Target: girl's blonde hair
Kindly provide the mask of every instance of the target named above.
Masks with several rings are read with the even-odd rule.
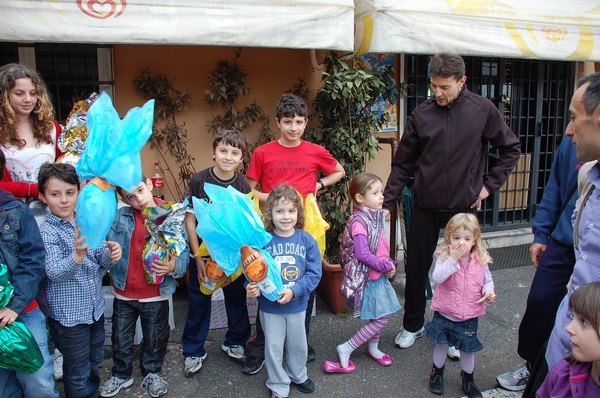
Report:
[[[451,245],[450,240],[451,234],[460,229],[463,228],[473,234],[474,244],[471,250],[474,253],[477,260],[480,264],[492,263],[492,259],[486,249],[484,244],[478,219],[475,215],[468,213],[458,213],[449,220],[444,231],[444,237],[443,242],[439,248],[435,251],[435,257],[440,256],[445,259],[449,258]]]
[[[295,227],[302,229],[304,228],[305,220],[305,213],[302,198],[298,192],[293,187],[282,184],[275,187],[268,195],[265,208],[262,217],[266,232],[272,232],[276,229],[272,219],[272,209],[279,203],[280,199],[291,202],[298,211],[297,220]]]
[[[21,148],[25,146],[25,141],[18,137],[16,126],[18,120],[12,103],[10,99],[10,90],[16,85],[16,80],[24,78],[30,79],[35,89],[37,97],[37,102],[29,117],[33,128],[34,137],[38,142],[50,144],[54,141],[52,137],[54,113],[53,106],[50,100],[46,85],[37,73],[37,72],[24,65],[12,63],[0,67],[0,144],[5,146],[9,145],[13,145]]]
[[[349,186],[349,193],[352,200],[357,205],[356,199],[356,195],[360,194],[364,196],[373,183],[377,181],[382,182],[381,178],[376,175],[372,173],[367,172],[363,172],[358,174],[351,179]]]

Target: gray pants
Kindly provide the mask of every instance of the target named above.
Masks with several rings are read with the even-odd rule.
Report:
[[[260,315],[265,337],[265,362],[268,374],[266,385],[272,392],[274,397],[288,397],[290,389],[290,382],[299,383],[305,382],[308,378],[306,365],[307,355],[307,341],[304,325],[305,311],[291,314],[273,314],[260,311]],[[283,360],[285,352],[286,362],[285,368]]]

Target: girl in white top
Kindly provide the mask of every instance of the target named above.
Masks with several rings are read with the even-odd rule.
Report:
[[[0,182],[0,189],[11,192],[16,198],[22,198],[31,202],[38,197],[37,177],[39,169],[43,164],[54,161],[61,154],[56,146],[60,126],[53,119],[53,107],[45,84],[36,72],[24,65],[11,63],[0,67],[0,147],[6,156],[6,165],[4,177]],[[35,209],[40,207],[40,215],[44,215],[46,211],[36,204],[40,201],[30,203],[35,216],[37,216]]]

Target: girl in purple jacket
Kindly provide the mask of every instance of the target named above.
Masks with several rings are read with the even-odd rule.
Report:
[[[344,275],[340,291],[354,308],[354,316],[368,321],[347,341],[337,346],[339,362],[324,361],[324,371],[331,373],[351,373],[357,368],[350,359],[351,354],[361,345],[368,343],[366,355],[382,366],[389,366],[393,363],[390,355],[380,351],[378,346],[381,331],[388,323],[389,315],[399,310],[400,306],[397,296],[388,279],[394,276],[397,264],[390,258],[390,248],[384,232],[383,187],[381,179],[372,173],[360,173],[350,181],[349,192],[355,206],[353,214],[349,217],[340,248],[340,261],[344,269]]]
[[[571,356],[557,363],[552,369],[536,394],[536,398],[569,398],[600,397],[600,282],[594,282],[582,286],[574,292],[570,300],[570,304],[574,317],[566,327],[572,346]]]
[[[484,348],[477,337],[478,318],[485,314],[485,306],[495,300],[494,284],[488,265],[492,261],[484,246],[477,217],[469,213],[458,213],[449,220],[445,229],[443,242],[434,255],[436,262],[431,280],[437,285],[434,292],[431,308],[434,312],[433,320],[425,326],[425,333],[434,343],[432,371],[430,377],[430,391],[439,395],[443,394],[444,387],[443,374],[448,346],[452,345],[460,350],[460,361],[463,392],[470,398],[479,398],[483,396],[474,382],[473,374],[474,368],[474,353]]]

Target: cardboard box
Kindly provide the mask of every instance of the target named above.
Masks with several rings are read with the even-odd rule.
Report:
[[[211,310],[210,329],[227,328],[227,316],[225,308],[223,289],[218,289],[212,294],[211,301]],[[256,298],[252,298],[247,296],[246,303],[251,324],[255,324],[258,307],[258,303]]]
[[[227,328],[227,316],[224,301],[224,297],[222,289],[219,289],[212,294],[211,303],[211,310],[210,329]],[[256,298],[247,297],[246,304],[247,306],[250,323],[255,325],[258,308],[258,303]],[[312,316],[316,316],[316,301],[313,310]]]
[[[531,154],[521,154],[518,162],[516,166],[512,171],[504,185],[499,189],[499,210],[518,210],[526,208],[528,205],[528,199],[531,169]]]
[[[111,286],[103,286],[105,302],[105,338],[104,345],[111,345],[112,327],[113,301],[114,301],[113,290]],[[141,322],[139,318],[137,319],[134,338],[134,344],[137,345],[141,344],[143,334],[142,333]],[[172,295],[169,299],[169,324],[172,331],[175,327],[175,322],[173,306]]]

